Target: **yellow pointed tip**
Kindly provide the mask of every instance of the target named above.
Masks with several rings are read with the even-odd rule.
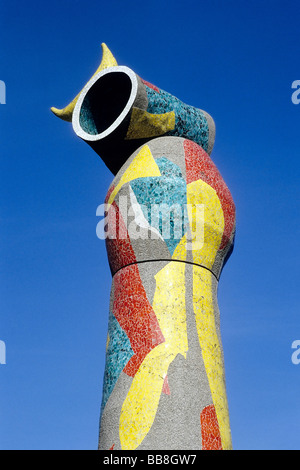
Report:
[[[104,42],[102,44],[101,42],[102,54],[102,58],[101,63],[99,67],[96,72],[96,73],[99,72],[99,71],[109,67],[117,66],[118,64],[115,58],[110,50]]]
[[[111,52],[105,43],[101,43],[102,51],[102,59],[100,65],[94,74],[91,78],[99,72],[104,69],[118,65],[116,60]],[[72,117],[74,109],[80,93],[63,109],[58,109],[54,107],[51,108],[51,110],[55,115],[63,120],[70,122],[72,121]]]
[[[62,109],[54,108],[56,107],[52,107],[50,108],[54,115],[55,115],[61,119],[66,121],[71,122],[72,120],[72,114],[73,110],[69,109],[69,110],[67,109],[68,107]]]

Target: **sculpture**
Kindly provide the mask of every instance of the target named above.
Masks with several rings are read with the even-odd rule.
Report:
[[[99,68],[83,89],[67,107],[61,110],[50,108],[58,117],[72,122],[74,132],[97,152],[114,175],[106,197],[106,245],[112,276],[112,282],[99,439],[99,449],[133,450],[232,449],[217,296],[217,288],[221,272],[232,251],[235,232],[235,208],[230,192],[210,157],[214,142],[215,130],[213,119],[205,112],[185,104],[175,97],[142,79],[127,67],[119,66],[106,45],[102,44],[103,57]]]

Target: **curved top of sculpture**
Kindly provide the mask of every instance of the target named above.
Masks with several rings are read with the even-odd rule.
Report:
[[[171,94],[144,80],[128,67],[119,65],[105,44],[102,44],[103,56],[100,66],[78,95],[63,109],[50,108],[57,116],[71,123],[76,134],[96,151],[114,175],[105,197],[103,228],[112,280],[106,361],[101,411],[99,449],[131,450],[156,449],[232,449],[217,298],[217,286],[223,268],[233,249],[236,223],[234,202],[228,187],[210,157],[215,137],[215,123],[207,112],[184,103]]]
[[[102,44],[103,55],[101,63],[97,70],[81,91],[71,103],[61,110],[50,108],[55,115],[67,121],[72,121],[73,128],[77,135],[90,145],[101,157],[109,169],[115,175],[131,154],[144,143],[160,136],[173,136],[186,138],[195,142],[203,148],[209,155],[212,151],[215,135],[215,124],[210,115],[204,111],[184,103],[177,98],[144,80],[128,67],[119,65],[105,44]]]
[[[101,43],[102,51],[102,59],[100,64],[95,73],[92,77],[100,71],[106,68],[111,67],[117,65],[116,59],[114,57],[111,52],[108,48],[105,43]],[[66,121],[72,121],[72,114],[80,93],[66,106],[62,109],[54,108],[56,107],[51,107],[51,111],[58,117]]]
[[[85,141],[96,141],[104,138],[111,134],[122,123],[129,113],[136,99],[138,88],[138,80],[136,75],[130,68],[123,66],[115,66],[105,70],[101,71],[92,77],[80,94],[73,111],[72,122],[73,128],[76,134]]]

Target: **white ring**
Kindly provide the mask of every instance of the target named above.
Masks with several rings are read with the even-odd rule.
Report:
[[[113,66],[101,71],[94,76],[90,80],[83,89],[79,96],[74,109],[72,119],[72,125],[75,133],[84,140],[89,141],[96,141],[102,139],[113,132],[120,124],[124,119],[130,110],[133,104],[137,94],[138,84],[136,74],[129,68],[125,66]],[[116,120],[104,131],[96,135],[85,132],[80,125],[80,113],[82,104],[87,94],[91,88],[100,78],[109,73],[113,73],[115,72],[123,72],[130,78],[132,86],[130,95],[126,105]]]

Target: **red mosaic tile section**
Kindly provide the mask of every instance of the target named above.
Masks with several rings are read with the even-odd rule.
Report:
[[[222,450],[222,446],[221,439],[217,417],[214,405],[209,405],[204,408],[201,413],[200,419],[201,423],[202,445],[202,450]]]
[[[200,179],[210,185],[216,192],[220,200],[224,216],[225,225],[222,240],[219,249],[223,249],[227,244],[233,232],[235,224],[235,206],[230,192],[217,168],[207,153],[200,146],[193,142],[186,139],[184,142],[184,146],[186,169],[186,178],[187,184]]]
[[[169,395],[170,395],[170,390],[168,382],[168,377],[166,376],[164,380],[163,386],[162,389],[162,393]]]
[[[128,232],[117,204],[114,201],[110,206],[107,212],[106,219],[108,230],[105,240],[109,263],[112,273],[113,274],[121,268],[130,264],[136,262],[136,257],[129,237]]]
[[[129,339],[134,354],[130,359],[123,370],[128,375],[133,377],[136,373],[147,354],[155,347],[165,341],[161,331],[154,311],[147,297],[146,292],[142,283],[137,265],[132,265],[124,268],[117,272],[114,277],[114,294],[115,298],[113,306],[113,312],[121,327],[126,333]]]
[[[111,185],[106,195],[104,203],[107,204],[110,196],[114,189],[115,189],[114,185]]]
[[[160,93],[160,92],[159,88],[154,85],[143,79],[141,79],[142,81],[145,85],[159,93]]]

